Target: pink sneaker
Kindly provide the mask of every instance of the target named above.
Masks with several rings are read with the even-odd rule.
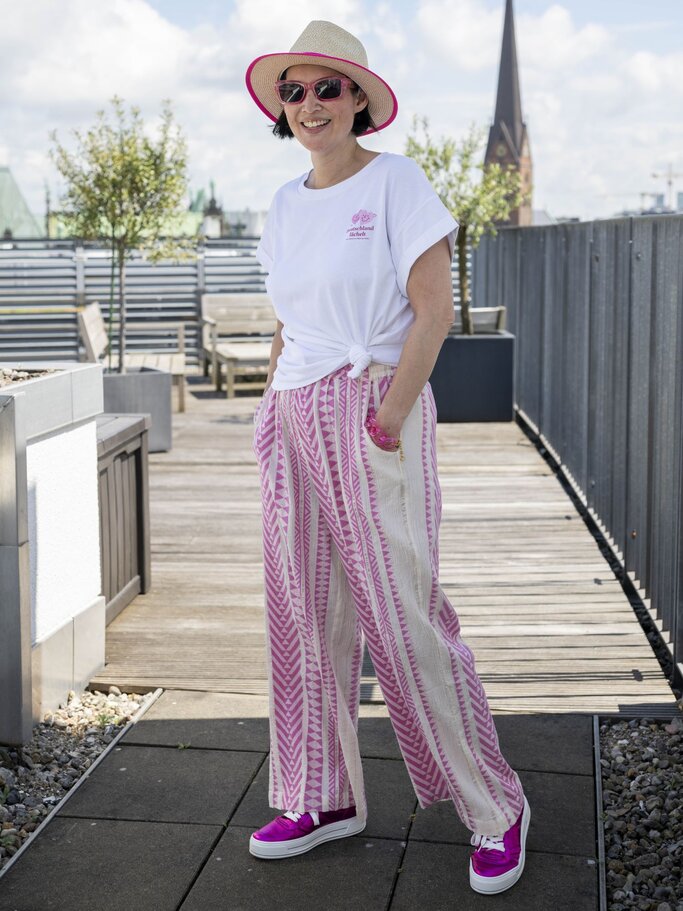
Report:
[[[326,841],[354,835],[362,831],[366,826],[356,818],[356,806],[333,811],[288,812],[278,817],[254,833],[250,837],[249,850],[252,855],[265,859],[284,858],[304,853]]]
[[[528,802],[524,795],[524,806],[517,821],[501,836],[484,836],[473,834],[471,838],[471,844],[478,845],[477,850],[470,856],[470,885],[477,893],[492,894],[501,892],[511,887],[520,877],[523,871],[525,862],[525,843],[531,814]]]

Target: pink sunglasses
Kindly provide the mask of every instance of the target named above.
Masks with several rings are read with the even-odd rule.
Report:
[[[313,89],[317,99],[324,101],[335,100],[341,98],[347,88],[355,84],[353,80],[345,77],[325,77],[310,83],[292,80],[276,80],[275,86],[279,99],[283,104],[299,104],[303,102],[309,89]]]

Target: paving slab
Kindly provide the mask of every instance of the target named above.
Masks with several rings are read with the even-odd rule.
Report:
[[[325,844],[306,854],[281,860],[264,860],[253,857],[247,849],[251,830],[230,824],[179,911],[205,911],[228,908],[232,911],[267,911],[305,908],[309,911],[351,911],[356,908],[365,911],[385,911],[404,848],[399,840],[367,839],[365,833]]]
[[[520,775],[532,809],[525,873],[519,883],[499,896],[480,896],[469,887],[470,831],[462,824],[450,799],[420,810],[385,705],[365,704],[360,707],[359,736],[369,811],[367,828],[359,836],[323,845],[306,855],[281,861],[262,861],[248,854],[249,835],[278,813],[268,805],[269,700],[263,696],[167,691],[79,787],[58,815],[0,882],[0,911],[205,911],[229,905],[231,911],[299,907],[304,900],[308,911],[361,908],[365,911],[412,911],[422,907],[465,911],[504,904],[509,911],[597,911],[598,888],[591,715],[493,715],[503,753]]]
[[[469,884],[469,857],[473,849],[457,845],[432,844],[409,840],[395,892],[388,911],[415,911],[423,908],[432,911],[489,911],[499,909],[506,911],[594,911],[598,908],[598,880],[597,867],[593,858],[527,851],[524,871],[519,881],[507,890],[497,895],[483,895],[474,891]],[[365,905],[366,911],[371,911],[375,906]]]
[[[498,734],[501,751],[510,765],[517,771],[521,769],[589,775],[594,775],[593,758],[593,722],[592,715],[572,713],[509,714],[493,713],[494,723]]]
[[[580,714],[529,714],[513,715],[495,712],[493,716],[502,753],[515,770],[524,769],[562,773],[593,775],[593,744],[592,716]],[[362,756],[403,758],[385,706],[378,711],[379,706],[361,706],[359,725],[359,739]]]
[[[597,857],[594,786],[593,780],[590,776],[545,773],[517,770],[532,812],[527,838],[527,846],[531,849],[553,853]],[[425,809],[418,809],[410,834],[410,840],[446,842],[470,845],[471,831],[461,822],[451,801],[440,801]],[[558,826],[558,816],[563,823]]]
[[[266,755],[261,753],[136,746],[129,745],[115,748],[82,784],[60,812],[62,816],[159,821],[176,823],[225,824],[256,774]]]
[[[63,818],[58,816],[53,819],[30,847],[0,881],[0,911],[175,911],[222,831],[221,827],[214,826]]]
[[[123,739],[127,743],[174,746],[179,743],[190,744],[194,747],[230,750],[254,750],[265,753],[270,749],[269,736],[268,697],[242,694],[226,694],[176,690],[163,693]]]
[[[358,734],[361,756],[366,757],[396,759],[403,759],[401,751],[390,719],[384,706],[382,708],[384,712],[369,711],[377,706],[361,706],[358,727]]]
[[[366,828],[362,834],[367,837],[402,839],[406,837],[417,802],[414,790],[403,761],[363,758],[362,762],[368,806],[368,818]],[[282,812],[268,807],[268,761],[261,768],[230,822],[231,825],[249,827],[251,831],[261,827]]]

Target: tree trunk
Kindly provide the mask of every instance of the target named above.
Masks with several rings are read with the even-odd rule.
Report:
[[[125,282],[125,250],[119,250],[118,255],[119,289],[119,359],[118,372],[122,374],[126,372],[124,363],[126,347],[126,305]]]
[[[457,236],[458,274],[461,304],[462,333],[472,335],[474,331],[470,310],[470,293],[467,269],[466,242],[467,240],[467,226],[465,225],[459,228]]]
[[[112,367],[113,349],[113,329],[114,307],[114,294],[116,271],[116,256],[114,239],[112,236],[111,241],[111,257],[110,278],[109,301],[109,307],[107,324],[108,350],[108,368],[111,372]]]

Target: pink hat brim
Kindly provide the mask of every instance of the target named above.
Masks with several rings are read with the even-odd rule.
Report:
[[[283,109],[276,93],[274,83],[284,69],[295,64],[330,61],[343,67],[332,67],[353,79],[367,95],[369,100],[368,107],[371,118],[376,125],[376,129],[369,129],[358,135],[366,135],[385,128],[390,125],[397,116],[398,102],[392,89],[380,76],[365,67],[352,61],[328,55],[311,52],[294,53],[290,52],[283,52],[262,55],[253,60],[246,71],[245,80],[249,93],[262,112],[273,122],[277,121]]]

